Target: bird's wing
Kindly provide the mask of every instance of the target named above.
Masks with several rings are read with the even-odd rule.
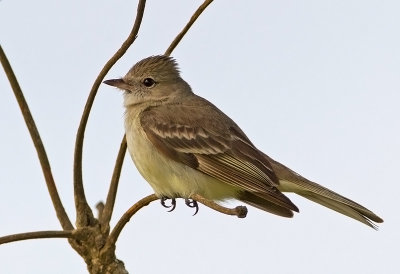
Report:
[[[175,161],[182,163],[228,184],[235,186],[242,190],[243,200],[250,203],[255,202],[245,193],[251,193],[263,199],[284,209],[298,211],[297,207],[284,195],[276,187],[279,182],[269,162],[254,146],[235,123],[213,105],[204,99],[196,97],[193,103],[164,105],[146,109],[141,115],[140,120],[145,133],[154,146],[166,156]]]

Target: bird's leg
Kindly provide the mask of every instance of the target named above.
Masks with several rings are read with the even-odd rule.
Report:
[[[171,205],[166,205],[165,201],[168,199],[170,199],[166,197],[162,197],[161,200],[161,205],[166,208],[170,208],[171,209],[167,211],[169,212],[173,211],[176,207],[176,202],[175,198],[171,198]]]
[[[185,200],[185,204],[189,207],[191,208],[195,208],[195,214],[194,212],[193,216],[197,214],[199,209],[199,208],[198,204],[196,200],[186,198]]]

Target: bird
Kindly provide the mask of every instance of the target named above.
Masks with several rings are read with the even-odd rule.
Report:
[[[254,207],[276,215],[291,218],[299,209],[283,192],[291,192],[352,218],[377,230],[377,223],[382,223],[383,219],[365,207],[304,177],[270,157],[257,148],[235,122],[209,101],[195,94],[190,86],[181,76],[177,61],[172,57],[164,55],[153,55],[137,62],[124,77],[104,81],[104,83],[122,90],[125,110],[124,123],[128,150],[135,165],[140,173],[153,189],[163,205],[167,207],[165,200],[172,199],[172,209],[176,208],[175,198],[184,198],[187,205],[198,209],[197,203],[189,198],[195,193],[209,200],[220,201],[235,199]]]

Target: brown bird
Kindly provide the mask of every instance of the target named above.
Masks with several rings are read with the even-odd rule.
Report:
[[[284,217],[293,217],[293,211],[299,212],[298,208],[281,192],[293,192],[306,198],[359,221],[373,228],[377,227],[373,222],[380,223],[384,221],[371,211],[355,202],[305,178],[266,155],[253,144],[237,124],[210,102],[203,98],[194,94],[189,84],[181,78],[177,64],[173,58],[161,55],[149,57],[138,62],[123,78],[104,81],[104,83],[124,90],[125,122],[126,135],[129,152],[138,170],[162,200],[163,206],[165,198],[171,198],[175,208],[175,198],[185,198],[188,205],[197,206],[195,202],[188,199],[193,194],[198,194],[210,200],[236,199],[263,210]]]

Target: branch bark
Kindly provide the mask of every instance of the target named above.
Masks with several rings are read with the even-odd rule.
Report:
[[[108,240],[107,245],[115,245],[116,242],[121,232],[124,227],[135,213],[142,208],[152,202],[159,199],[154,193],[143,198],[137,202],[125,212],[116,225],[110,234]]]
[[[105,233],[108,233],[110,228],[109,223],[111,219],[115,202],[121,172],[125,154],[126,153],[127,145],[125,134],[122,139],[120,147],[113,172],[113,173],[107,196],[106,203],[102,211],[101,219],[99,218],[102,228]]]
[[[32,239],[53,238],[72,238],[73,236],[73,231],[67,230],[63,230],[65,231],[44,231],[28,232],[16,234],[9,235],[2,237],[0,237],[0,245],[2,244],[19,241]]]

